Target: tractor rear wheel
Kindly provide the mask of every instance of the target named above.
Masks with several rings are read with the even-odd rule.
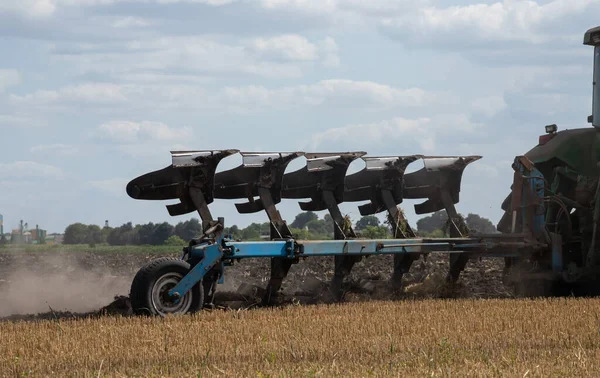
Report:
[[[201,309],[203,302],[203,293],[200,282],[196,285],[181,298],[177,301],[172,300],[167,294],[174,287],[178,284],[181,280],[191,269],[190,265],[186,262],[175,258],[167,257],[163,257],[151,261],[139,270],[134,279],[131,286],[130,297],[133,313],[138,314],[166,316],[170,314],[175,315],[197,312]]]

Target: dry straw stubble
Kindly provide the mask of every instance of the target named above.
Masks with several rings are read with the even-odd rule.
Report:
[[[261,376],[401,376],[596,376],[600,368],[600,299],[555,299],[551,300],[435,300],[353,303],[329,306],[315,306],[239,311],[218,311],[165,319],[109,317],[91,319],[30,322],[0,322],[0,370],[4,376],[222,376],[256,377]]]

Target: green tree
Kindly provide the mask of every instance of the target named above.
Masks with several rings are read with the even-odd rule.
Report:
[[[75,244],[83,244],[87,242],[88,228],[85,224],[79,223],[75,223],[68,226],[65,230],[63,239],[63,243],[72,245]]]
[[[193,218],[189,220],[184,222],[179,222],[175,227],[173,233],[179,237],[184,240],[190,240],[199,237],[202,233],[202,226],[200,222],[197,218]]]
[[[306,228],[312,233],[319,234],[324,234],[331,230],[328,230],[327,225],[324,220],[314,219],[316,220],[312,220],[306,224]]]
[[[496,233],[496,228],[492,222],[488,219],[472,213],[469,213],[465,220],[471,232],[484,233]]]
[[[307,211],[309,212],[304,212],[300,213],[296,216],[294,220],[291,224],[290,227],[297,228],[303,228],[311,221],[318,219],[318,215],[311,211]]]
[[[63,241],[64,244],[88,244],[92,245],[102,243],[106,241],[105,235],[100,227],[96,225],[87,225],[80,223],[75,223],[68,226],[65,230]]]
[[[333,230],[333,226],[334,222],[332,216],[328,213],[327,212],[324,216],[324,222],[327,224],[328,230]]]
[[[86,242],[89,244],[98,244],[103,243],[105,242],[105,238],[101,228],[99,226],[95,225],[88,225],[87,228]]]
[[[241,239],[244,240],[256,240],[260,239],[261,231],[261,224],[256,223],[252,223],[247,227],[241,230]]]
[[[163,223],[156,225],[153,231],[152,239],[150,244],[155,245],[160,245],[164,244],[167,239],[173,234],[174,227],[167,222],[163,222]]]
[[[290,228],[290,232],[291,231],[293,236],[297,239],[304,240],[310,240],[311,238],[311,233],[307,230],[303,228],[302,229],[294,228]]]
[[[260,224],[260,235],[270,235],[270,222],[265,222]]]
[[[369,216],[364,216],[359,219],[356,223],[355,228],[358,230],[362,230],[369,226],[373,226],[376,227],[380,226],[380,220],[374,215],[367,215]]]
[[[103,238],[104,242],[106,242],[108,238],[108,236],[112,230],[112,228],[107,226],[104,226],[102,229]]]
[[[388,228],[384,226],[374,226],[368,225],[360,232],[360,236],[365,238],[372,239],[382,239],[389,238],[390,236]]]
[[[442,229],[437,229],[430,232],[424,232],[420,233],[421,238],[422,237],[429,238],[442,238],[447,237]]]
[[[110,232],[107,238],[107,242],[111,245],[122,245],[135,244],[139,243],[138,235],[136,230],[134,230],[132,223],[128,222],[119,227],[113,228]]]
[[[439,229],[443,229],[446,223],[448,218],[445,210],[441,210],[436,212],[429,216],[420,219],[416,222],[419,233],[432,232]]]
[[[151,222],[143,225],[136,225],[135,231],[137,234],[137,244],[144,245],[154,245],[154,236],[156,225]]]
[[[171,235],[164,243],[164,245],[173,246],[183,246],[187,245],[186,241],[176,235]]]
[[[242,237],[242,232],[237,225],[232,225],[231,227],[225,228],[224,233],[226,234],[224,235],[229,235],[235,240],[241,239]]]

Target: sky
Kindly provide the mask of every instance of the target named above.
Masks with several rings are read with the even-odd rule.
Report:
[[[479,155],[483,158],[465,169],[458,212],[476,213],[497,222],[503,213],[499,207],[511,188],[513,158],[534,147],[546,124],[557,123],[559,130],[590,127],[586,120],[591,111],[593,50],[582,44],[584,31],[599,24],[600,0],[493,1],[400,0],[0,0],[0,209],[6,229],[16,228],[20,219],[55,233],[73,222],[117,226],[130,221],[136,224],[167,221],[173,224],[198,215],[170,217],[164,206],[175,202],[133,200],[125,193],[125,185],[136,176],[171,165],[171,150],[238,149],[244,151],[366,151],[370,155]],[[265,213],[238,215],[231,200],[217,200],[210,206],[214,216],[223,216],[227,225],[267,221]],[[300,210],[295,200],[285,200],[278,207],[289,223]],[[417,221],[413,206],[420,201],[405,200],[402,205],[411,224]],[[219,171],[241,164],[239,154],[222,161]],[[357,220],[357,204],[342,204],[342,211]],[[300,157],[287,170],[296,170],[304,165]],[[355,161],[349,172],[361,169],[365,162]],[[409,170],[420,169],[419,163],[412,163]]]

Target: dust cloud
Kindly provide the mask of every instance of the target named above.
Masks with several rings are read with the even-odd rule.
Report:
[[[24,261],[20,259],[16,259],[7,265],[1,267],[0,280],[0,317],[15,315],[45,313],[52,311],[86,312],[95,310],[112,302],[116,295],[128,295],[132,277],[118,276],[113,275],[109,269],[97,266],[92,268],[80,263],[72,256],[59,253],[53,253],[49,255],[39,255],[32,261]]]

